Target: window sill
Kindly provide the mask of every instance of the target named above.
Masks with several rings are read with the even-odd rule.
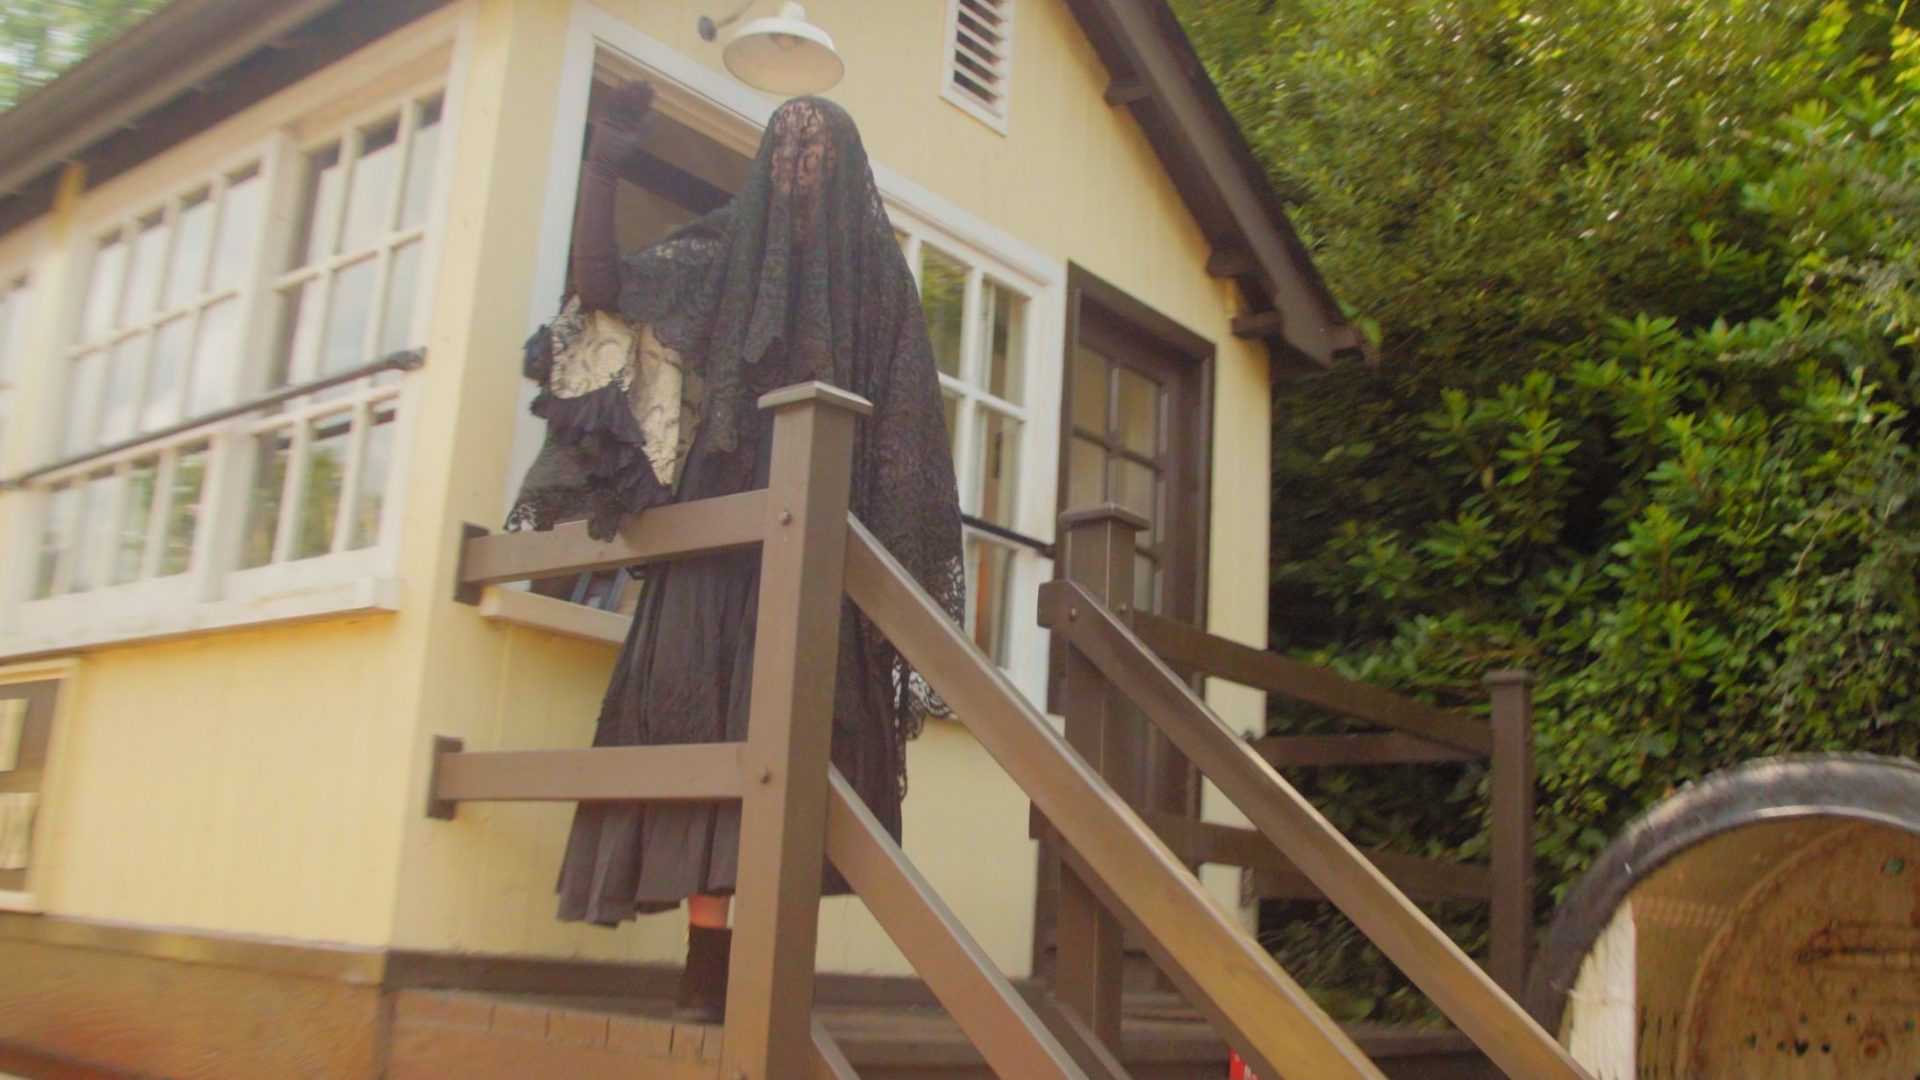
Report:
[[[245,598],[226,599],[86,620],[46,620],[66,623],[50,631],[25,630],[0,634],[0,659],[14,660],[43,654],[77,652],[212,632],[349,615],[398,611],[401,591],[398,579],[368,576]],[[35,603],[14,610],[23,623],[35,622]]]
[[[624,643],[632,621],[630,617],[512,588],[489,586],[482,593],[478,609],[481,616],[492,622],[540,630],[567,637],[618,647]]]

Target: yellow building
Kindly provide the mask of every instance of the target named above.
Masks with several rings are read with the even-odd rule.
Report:
[[[646,164],[621,186],[622,246],[642,243],[727,198],[776,101],[731,78],[695,23],[721,0],[179,0],[0,119],[0,477],[0,698],[26,700],[16,765],[0,777],[15,845],[0,882],[0,1044],[167,1075],[370,1076],[382,1071],[393,995],[407,986],[610,989],[679,957],[684,925],[665,915],[611,930],[555,921],[553,887],[570,806],[473,804],[449,822],[423,815],[436,735],[479,749],[586,746],[624,618],[619,574],[538,589],[492,586],[475,606],[453,596],[464,524],[496,526],[540,436],[517,347],[560,299],[583,136],[611,82],[642,76],[659,90]],[[1330,364],[1357,345],[1162,0],[815,0],[809,18],[833,35],[847,73],[829,94],[859,120],[937,342],[967,520],[970,635],[1036,704],[1047,701],[1049,661],[1035,590],[1054,575],[1055,518],[1065,507],[1112,500],[1149,518],[1138,605],[1265,647],[1270,379]],[[1005,973],[1028,976],[1036,959],[1037,870],[1027,800],[959,724],[936,723],[911,750],[904,848]],[[823,905],[817,965],[855,992],[911,973],[857,899]],[[1157,770],[1147,797],[1180,812],[1227,815],[1181,771]],[[1219,683],[1208,700],[1236,728],[1261,727],[1263,695]],[[1208,889],[1240,910],[1239,873],[1208,867]]]

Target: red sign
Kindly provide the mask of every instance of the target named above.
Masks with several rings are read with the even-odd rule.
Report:
[[[1244,1060],[1236,1053],[1230,1053],[1230,1080],[1259,1080],[1256,1074],[1249,1068]]]

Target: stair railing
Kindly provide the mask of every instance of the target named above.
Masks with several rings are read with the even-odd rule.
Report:
[[[759,545],[762,571],[748,738],[737,744],[469,752],[456,740],[437,739],[427,813],[447,819],[469,800],[742,801],[742,817],[731,978],[719,1074],[727,1080],[851,1079],[854,1072],[812,1012],[821,859],[830,857],[995,1072],[1019,1079],[1124,1077],[1116,1057],[1073,1008],[1060,1009],[1051,1030],[1010,985],[829,765],[830,745],[834,671],[843,591],[944,698],[975,738],[1010,773],[1069,849],[1068,864],[1103,908],[1141,929],[1160,964],[1262,1076],[1307,1080],[1381,1080],[1383,1074],[1208,893],[1166,844],[848,512],[852,438],[866,401],[820,383],[767,394],[760,404],[774,411],[771,477],[767,489],[660,508],[629,518],[613,541],[594,541],[578,523],[539,533],[488,535],[470,528],[462,550],[456,597],[474,603],[487,585]],[[1100,624],[1112,648],[1074,634],[1076,647],[1120,690],[1176,718],[1175,744],[1211,773],[1227,758],[1203,733],[1219,723],[1103,606],[1054,591],[1069,620]],[[1336,900],[1405,901],[1309,807],[1300,822],[1308,845],[1281,844]],[[1500,1018],[1489,1023],[1506,1041],[1493,1057],[1516,1076],[1574,1080],[1582,1075],[1536,1027],[1515,1034]],[[1406,936],[1443,966],[1450,943],[1430,926],[1408,930],[1403,918],[1363,923],[1371,931]],[[1494,988],[1492,1001],[1466,994],[1469,1007],[1495,1013],[1512,1004]],[[1246,796],[1246,762],[1223,784]],[[1116,661],[1145,673],[1137,678],[1109,670]],[[1382,944],[1397,959],[1404,951],[1397,938]],[[1275,814],[1249,814],[1266,831]],[[1285,785],[1255,756],[1270,784]]]
[[[1130,608],[1136,532],[1147,522],[1116,506],[1065,514],[1067,579],[1043,586],[1039,621],[1065,638],[1067,664],[1062,699],[1070,741],[1090,760],[1124,770],[1140,756],[1137,733],[1119,718],[1116,702],[1135,705],[1255,826],[1248,830],[1155,814],[1148,818],[1183,857],[1195,862],[1225,862],[1298,876],[1341,909],[1507,1076],[1567,1080],[1584,1075],[1576,1063],[1513,999],[1525,975],[1526,938],[1512,929],[1530,925],[1528,833],[1531,803],[1530,709],[1524,675],[1495,677],[1492,726]],[[1391,760],[1453,760],[1494,755],[1493,871],[1356,848],[1277,772],[1260,747],[1242,739],[1206,706],[1169,663],[1392,726],[1394,735],[1281,740],[1264,751],[1284,760],[1288,753],[1330,764],[1355,756]],[[1056,986],[1104,1039],[1112,1029],[1106,1010],[1117,1009],[1121,941],[1099,909],[1072,902],[1080,873],[1061,875]],[[1508,932],[1495,940],[1491,977],[1421,912],[1395,883],[1395,877],[1426,891],[1446,889],[1492,899],[1495,919]],[[1064,835],[1057,818],[1047,815],[1052,831]]]

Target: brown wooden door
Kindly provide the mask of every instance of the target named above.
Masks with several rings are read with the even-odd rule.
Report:
[[[1136,538],[1134,605],[1197,625],[1204,624],[1210,439],[1211,345],[1102,280],[1073,267],[1070,273],[1059,483],[1060,511],[1112,502],[1141,514],[1151,525]],[[1140,716],[1134,734],[1141,751],[1133,770],[1137,786],[1121,794],[1136,806],[1187,817],[1199,816],[1199,781],[1189,762]],[[1034,972],[1043,979],[1051,973],[1060,867],[1050,843],[1042,843],[1036,901]],[[1128,935],[1126,981],[1131,990],[1165,990],[1167,985],[1147,960],[1143,943]],[[1057,693],[1061,667],[1057,656],[1049,691]]]

